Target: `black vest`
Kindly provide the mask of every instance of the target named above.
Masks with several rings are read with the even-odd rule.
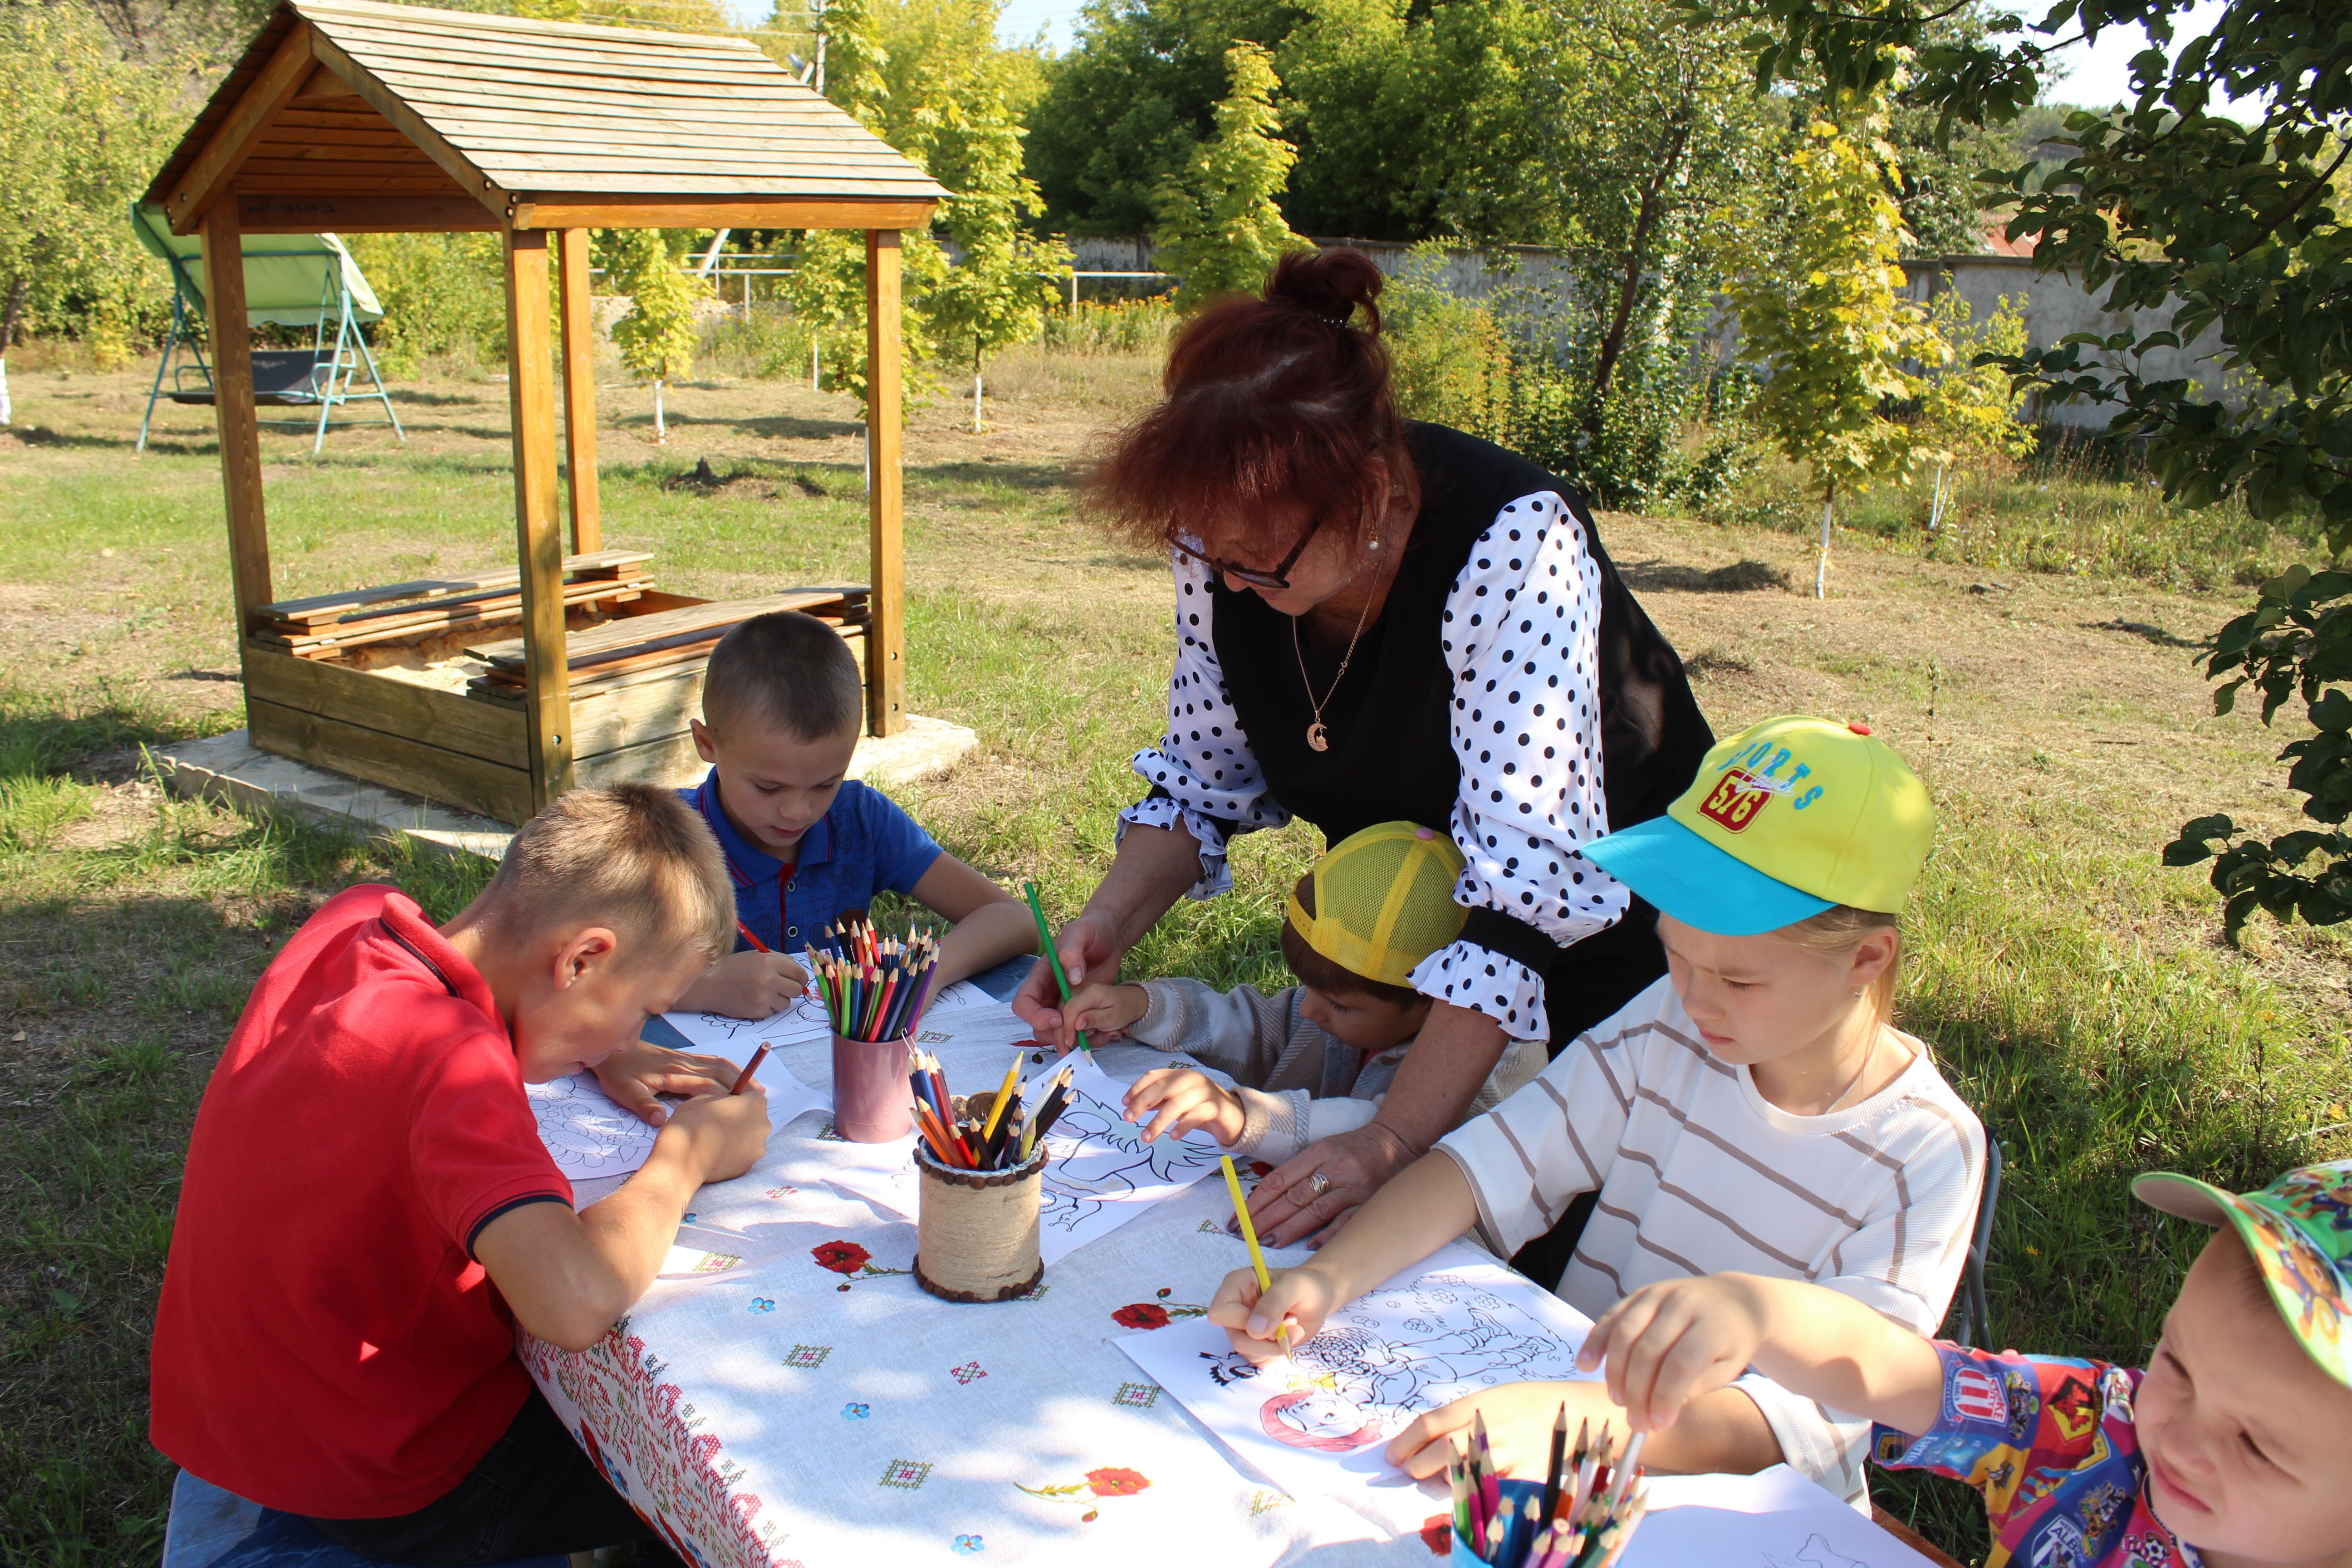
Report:
[[[1364,627],[1347,677],[1322,709],[1330,750],[1318,753],[1305,741],[1314,713],[1306,689],[1328,689],[1345,647],[1304,644],[1305,680],[1290,620],[1249,591],[1232,592],[1220,578],[1211,585],[1213,644],[1237,721],[1274,799],[1336,841],[1380,821],[1410,820],[1444,831],[1452,824],[1461,770],[1452,745],[1449,707],[1454,681],[1441,644],[1444,609],[1475,542],[1509,501],[1547,490],[1564,497],[1601,574],[1601,602],[1598,636],[1602,785],[1612,829],[1659,816],[1690,783],[1714,738],[1689,689],[1679,658],[1622,582],[1598,540],[1585,500],[1563,480],[1495,445],[1439,426],[1412,423],[1406,433],[1423,488],[1422,502],[1402,565],[1379,618]],[[1549,974],[1559,953],[1548,938],[1501,912],[1475,911],[1464,936]],[[1579,947],[1601,946],[1632,921]]]

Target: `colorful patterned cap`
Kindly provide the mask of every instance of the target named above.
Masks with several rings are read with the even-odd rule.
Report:
[[[1453,900],[1453,889],[1465,866],[1465,858],[1448,835],[1401,820],[1370,826],[1332,846],[1307,873],[1317,912],[1308,917],[1294,890],[1287,903],[1287,920],[1313,951],[1356,975],[1391,985],[1407,986],[1413,969],[1432,952],[1454,942],[1466,920],[1466,910]]]
[[[2144,1173],[2131,1184],[2134,1195],[2161,1211],[2217,1227],[2226,1221],[2234,1228],[2258,1264],[2272,1298],[2300,1343],[2332,1377],[2352,1387],[2352,1160],[2294,1169],[2261,1192],[2237,1194],[2180,1174]]]

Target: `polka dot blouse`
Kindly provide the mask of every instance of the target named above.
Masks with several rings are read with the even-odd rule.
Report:
[[[1446,600],[1442,645],[1454,686],[1451,739],[1462,773],[1450,830],[1468,862],[1454,889],[1458,903],[1502,911],[1563,946],[1612,925],[1628,908],[1627,889],[1576,853],[1579,846],[1609,831],[1601,761],[1597,645],[1601,581],[1580,527],[1559,495],[1546,490],[1507,503],[1478,540]],[[1133,768],[1156,792],[1121,813],[1120,823],[1166,827],[1181,822],[1201,846],[1202,878],[1190,895],[1202,900],[1230,889],[1225,824],[1240,831],[1283,826],[1291,816],[1272,795],[1235,721],[1212,636],[1208,569],[1181,555],[1173,558],[1178,650],[1169,694],[1169,729],[1157,746],[1135,753]],[[1549,1038],[1542,979],[1514,959],[1461,940],[1424,959],[1411,977],[1419,993],[1486,1014],[1515,1038]]]

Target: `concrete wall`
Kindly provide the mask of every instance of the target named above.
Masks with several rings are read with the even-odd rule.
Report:
[[[2004,296],[2017,301],[2032,349],[2049,348],[2072,332],[2089,331],[2107,336],[2128,327],[2143,336],[2169,327],[2172,310],[2108,311],[2068,273],[2039,273],[2030,258],[1998,256],[1951,256],[1905,262],[1910,297],[1928,303],[1947,290],[1958,290],[1979,321],[1994,311]],[[1570,281],[1559,253],[1536,247],[1500,247],[1489,250],[1451,249],[1437,279],[1460,298],[1490,299],[1507,274],[1517,286],[1539,288]],[[2191,379],[2202,397],[2220,397],[2223,380],[2218,331],[2210,329],[2183,350],[2159,349],[2142,357],[2138,369],[2147,377]],[[1084,237],[1071,240],[1079,270],[1144,270],[1152,268],[1153,247],[1143,238]],[[2072,401],[2037,408],[2039,417],[2062,426],[2103,429],[2114,416],[2114,405]],[[1318,238],[1325,247],[1343,245],[1364,251],[1387,273],[1403,268],[1411,247],[1396,242]],[[1738,323],[1727,313],[1706,333],[1707,345],[1724,361],[1737,354]],[[2093,363],[2111,364],[2120,356],[2087,350],[2084,357]]]

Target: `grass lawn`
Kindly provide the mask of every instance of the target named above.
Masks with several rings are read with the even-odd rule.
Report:
[[[1917,764],[1940,803],[1940,844],[1914,917],[1902,1012],[2010,1152],[1990,1283],[1996,1335],[2006,1343],[2136,1360],[2144,1354],[2197,1236],[2129,1205],[2128,1175],[2168,1167],[2245,1185],[2292,1163],[2351,1154],[2344,942],[2333,933],[2257,926],[2242,952],[2219,944],[2217,900],[2197,874],[2162,869],[2155,852],[2185,818],[2218,809],[2268,830],[2294,815],[2273,755],[2288,736],[2211,713],[2189,649],[2237,607],[2242,563],[2292,548],[2231,525],[2193,564],[2198,525],[2168,517],[2160,570],[2130,550],[1924,552],[1889,523],[1890,550],[1846,539],[1819,603],[1804,542],[1772,525],[1605,517],[1604,542],[1687,662],[1718,733],[1790,708],[1869,721]],[[131,456],[143,377],[26,368],[20,355],[15,428],[0,432],[0,1561],[68,1567],[154,1561],[171,1468],[145,1446],[144,1352],[193,1107],[256,973],[319,901],[357,879],[397,880],[439,916],[463,903],[483,871],[167,801],[145,776],[139,748],[240,723],[215,455],[205,410],[167,411],[148,455]],[[991,370],[992,429],[975,436],[952,400],[917,416],[908,441],[911,707],[977,729],[982,747],[955,774],[901,797],[951,848],[999,877],[1034,877],[1061,913],[1073,912],[1110,854],[1113,812],[1138,791],[1125,759],[1158,733],[1169,649],[1165,564],[1106,544],[1072,513],[1073,482],[1091,442],[1150,393],[1155,367],[1139,358],[1024,353]],[[715,596],[864,573],[860,451],[847,405],[792,384],[719,381],[673,391],[671,444],[656,448],[642,390],[609,390],[601,434],[607,545],[652,550],[663,585]],[[275,586],[285,595],[507,561],[512,540],[504,385],[442,378],[400,388],[408,447],[375,432],[332,437],[320,460],[294,435],[265,436]],[[1219,982],[1275,975],[1278,894],[1319,846],[1298,826],[1236,847],[1236,896],[1177,910],[1138,953],[1138,972],[1182,970]],[[1974,1500],[1955,1483],[1883,1482],[1879,1495],[1965,1558],[1983,1551]],[[1972,495],[1969,516],[2032,520],[2031,498]]]

